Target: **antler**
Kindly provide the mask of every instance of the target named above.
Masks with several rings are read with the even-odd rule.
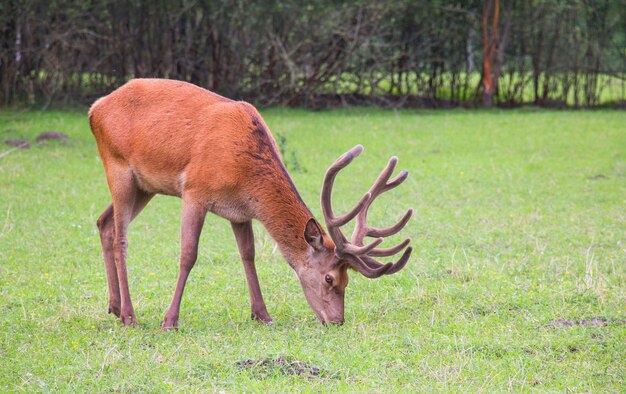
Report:
[[[383,242],[384,238],[397,233],[405,226],[412,215],[413,210],[409,209],[399,222],[392,226],[381,229],[369,226],[367,222],[367,213],[371,204],[379,195],[400,185],[408,176],[408,172],[404,170],[397,176],[390,180],[389,179],[394,170],[397,163],[397,157],[392,157],[371,188],[360,200],[352,210],[342,216],[336,217],[333,212],[331,200],[332,188],[337,173],[344,168],[363,151],[362,145],[357,145],[337,159],[327,171],[323,183],[321,195],[321,202],[322,210],[329,234],[336,246],[335,251],[338,257],[346,259],[352,267],[368,278],[375,278],[385,274],[392,274],[397,272],[405,266],[412,251],[411,247],[407,248],[400,259],[395,263],[382,264],[372,257],[386,257],[394,255],[406,248],[410,242],[410,237],[394,247],[375,249],[379,244]],[[339,228],[356,217],[356,225],[349,243]],[[376,237],[377,239],[364,246],[364,237]]]

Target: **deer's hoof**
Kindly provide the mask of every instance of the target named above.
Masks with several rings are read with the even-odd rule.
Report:
[[[137,327],[139,326],[137,320],[136,316],[132,307],[128,308],[121,307],[121,311],[119,317],[124,326],[130,326]]]
[[[136,317],[132,316],[129,316],[127,319],[121,318],[120,319],[122,323],[125,327],[129,327],[138,328],[139,326]]]
[[[273,325],[273,321],[267,312],[258,314],[253,312],[251,315],[251,319],[259,322],[266,325]]]
[[[111,303],[110,301],[108,311],[109,314],[113,313],[116,317],[120,318],[121,314],[121,309],[119,303]]]
[[[162,331],[166,331],[177,330],[178,328],[178,317],[174,318],[170,318],[166,316],[161,323],[162,329]]]

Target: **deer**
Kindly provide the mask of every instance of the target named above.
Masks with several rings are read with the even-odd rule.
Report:
[[[252,220],[259,221],[276,243],[281,254],[297,275],[307,301],[319,321],[324,324],[344,324],[344,297],[348,279],[348,270],[354,270],[370,279],[399,272],[406,265],[411,254],[410,237],[393,247],[378,248],[384,239],[401,231],[412,216],[412,208],[394,225],[384,228],[371,227],[367,222],[368,208],[377,197],[401,184],[408,176],[406,169],[390,180],[399,159],[392,157],[371,188],[348,213],[336,216],[330,203],[335,176],[363,151],[363,146],[357,145],[338,158],[325,174],[321,192],[321,206],[327,233],[314,217],[300,196],[281,158],[276,142],[258,111],[249,103],[229,99],[187,82],[163,79],[132,79],[106,96],[95,101],[87,114],[103,166],[112,201],[97,220],[107,279],[109,300],[108,311],[120,319],[124,326],[139,326],[130,295],[127,273],[128,228],[130,223],[157,193],[182,198],[182,208],[179,273],[173,297],[161,323],[163,330],[177,329],[181,302],[186,282],[198,256],[199,239],[206,215],[210,212],[230,221],[247,280],[251,306],[251,318],[265,324],[272,324],[261,290],[255,266],[255,250]],[[341,227],[355,219],[355,226],[350,241],[342,232]],[[380,263],[376,258],[393,256],[404,250],[397,262]],[[370,243],[364,243],[365,237],[374,238]]]

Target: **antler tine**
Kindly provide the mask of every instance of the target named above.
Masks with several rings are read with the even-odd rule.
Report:
[[[365,194],[352,210],[342,216],[336,217],[333,211],[332,204],[332,189],[337,173],[351,163],[354,158],[361,154],[363,150],[363,146],[359,144],[354,147],[350,150],[339,157],[327,171],[324,178],[321,194],[321,206],[323,214],[329,234],[335,243],[337,250],[343,250],[344,246],[347,242],[339,227],[351,220],[362,210],[366,203],[370,200],[371,196],[369,192]]]
[[[343,251],[344,255],[345,253],[357,256],[367,255],[371,253],[374,249],[377,246],[385,240],[382,238],[378,238],[369,244],[365,246],[358,246],[351,244],[346,244]]]
[[[408,171],[404,170],[402,170],[400,174],[388,182],[387,183],[387,188],[385,191],[392,189],[401,184],[408,176]]]
[[[362,145],[357,145],[337,159],[327,171],[323,183],[321,194],[321,205],[324,217],[325,217],[327,224],[338,225],[334,222],[346,220],[343,217],[355,216],[359,210],[365,203],[370,198],[369,193],[366,193],[352,210],[346,214],[338,218],[335,217],[332,207],[331,197],[333,184],[336,176],[339,171],[344,168],[356,157],[363,151]]]
[[[327,220],[327,225],[329,224],[335,227],[339,227],[344,225],[350,221],[361,211],[371,198],[371,193],[367,192],[359,201],[354,208],[344,215]]]
[[[359,257],[355,256],[351,256],[347,260],[350,265],[360,273],[366,277],[371,279],[380,277],[393,268],[393,263],[388,263],[384,265],[377,262],[374,264],[366,263],[363,258],[368,259],[364,256]]]
[[[374,249],[365,254],[371,257],[385,257],[392,256],[403,250],[410,242],[412,238],[407,238],[399,244],[393,247],[388,248],[384,248]]]
[[[409,259],[413,249],[409,246],[400,259],[395,263],[382,264],[368,256],[361,256],[357,258],[349,260],[350,265],[366,277],[371,278],[377,278],[383,275],[390,275],[399,271],[405,266]]]
[[[372,227],[369,227],[366,236],[371,237],[387,237],[395,234],[402,230],[408,222],[411,217],[413,213],[413,209],[409,209],[401,219],[396,224],[386,228],[381,229]]]
[[[387,182],[395,169],[398,160],[396,156],[392,156],[389,160],[385,168],[381,172],[375,181],[370,190],[370,191],[375,198],[380,194],[386,191]]]
[[[396,156],[392,156],[386,166],[380,174],[374,183],[370,191],[373,195],[374,198],[383,193],[394,188],[399,185],[407,178],[408,174],[407,170],[402,170],[397,176],[390,180],[389,179],[395,168],[397,164],[398,160]]]
[[[401,270],[405,266],[409,259],[413,249],[414,248],[410,247],[405,250],[405,251],[400,259],[395,263],[392,266],[385,274],[389,275],[397,272]]]

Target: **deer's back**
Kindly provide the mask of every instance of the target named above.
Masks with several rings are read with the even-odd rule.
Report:
[[[199,198],[210,199],[204,202],[211,205],[213,201],[228,199],[232,201],[242,198],[241,191],[253,187],[262,176],[280,177],[284,167],[280,161],[274,141],[256,110],[249,104],[230,100],[188,83],[166,80],[137,79],[129,82],[109,95],[95,102],[89,112],[90,123],[106,170],[110,166],[128,166],[142,188],[148,192],[174,195],[195,194]]]

